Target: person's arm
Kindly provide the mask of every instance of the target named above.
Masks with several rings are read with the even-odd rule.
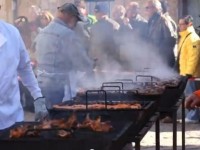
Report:
[[[41,91],[38,85],[38,83],[34,74],[30,63],[30,59],[28,55],[27,51],[23,42],[19,34],[18,38],[19,42],[20,56],[20,58],[18,68],[18,75],[19,75],[21,79],[23,84],[27,87],[34,99],[36,99],[40,97],[42,97]]]
[[[199,97],[200,97],[200,90],[198,90],[194,92],[195,95]]]
[[[18,44],[20,53],[19,56],[19,61],[18,70],[17,68],[18,73],[21,78],[22,83],[27,87],[31,94],[34,99],[35,116],[35,120],[37,121],[45,118],[48,114],[45,103],[45,98],[44,98],[38,85],[38,83],[34,74],[30,63],[30,59],[27,52],[24,44],[20,35],[18,33],[18,37],[17,39],[19,40]]]
[[[197,107],[200,107],[200,90],[197,91],[193,93],[193,94],[186,98],[185,107],[189,109],[193,109]]]

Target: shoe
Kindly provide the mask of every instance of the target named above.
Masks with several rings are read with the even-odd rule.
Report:
[[[172,123],[173,121],[171,117],[167,116],[159,121],[162,123]]]
[[[185,119],[185,123],[191,123],[195,124],[199,123],[199,120],[193,120],[186,118]]]

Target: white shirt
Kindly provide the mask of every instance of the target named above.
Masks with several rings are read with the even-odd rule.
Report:
[[[12,25],[2,21],[0,21],[0,130],[9,127],[15,123],[15,122],[19,122],[24,120],[24,115],[22,107],[20,101],[20,95],[18,81],[18,75],[19,75],[23,83],[29,90],[34,99],[35,99],[42,96],[40,88],[39,89],[38,84],[33,72],[30,64],[30,60],[24,44],[20,35],[17,29],[13,26]]]

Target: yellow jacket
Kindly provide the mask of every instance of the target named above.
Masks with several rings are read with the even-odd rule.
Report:
[[[180,39],[178,45],[178,52],[180,52],[179,64],[180,66],[180,75],[182,75],[184,76],[188,74],[193,76],[194,77],[200,77],[200,40],[198,35],[196,34],[194,29],[192,25],[191,27],[188,27],[187,30],[180,32],[179,31],[180,37]],[[191,33],[187,38],[185,37],[190,33]]]

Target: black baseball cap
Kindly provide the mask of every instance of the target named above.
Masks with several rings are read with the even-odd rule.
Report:
[[[96,4],[95,9],[94,7],[94,12],[99,13],[97,12],[101,12],[107,14],[109,13],[109,9],[107,4],[103,3],[99,3],[101,4]]]
[[[75,16],[76,16],[79,21],[82,21],[80,14],[77,8],[74,4],[70,3],[66,3],[57,8],[60,12],[65,12],[70,13]]]

